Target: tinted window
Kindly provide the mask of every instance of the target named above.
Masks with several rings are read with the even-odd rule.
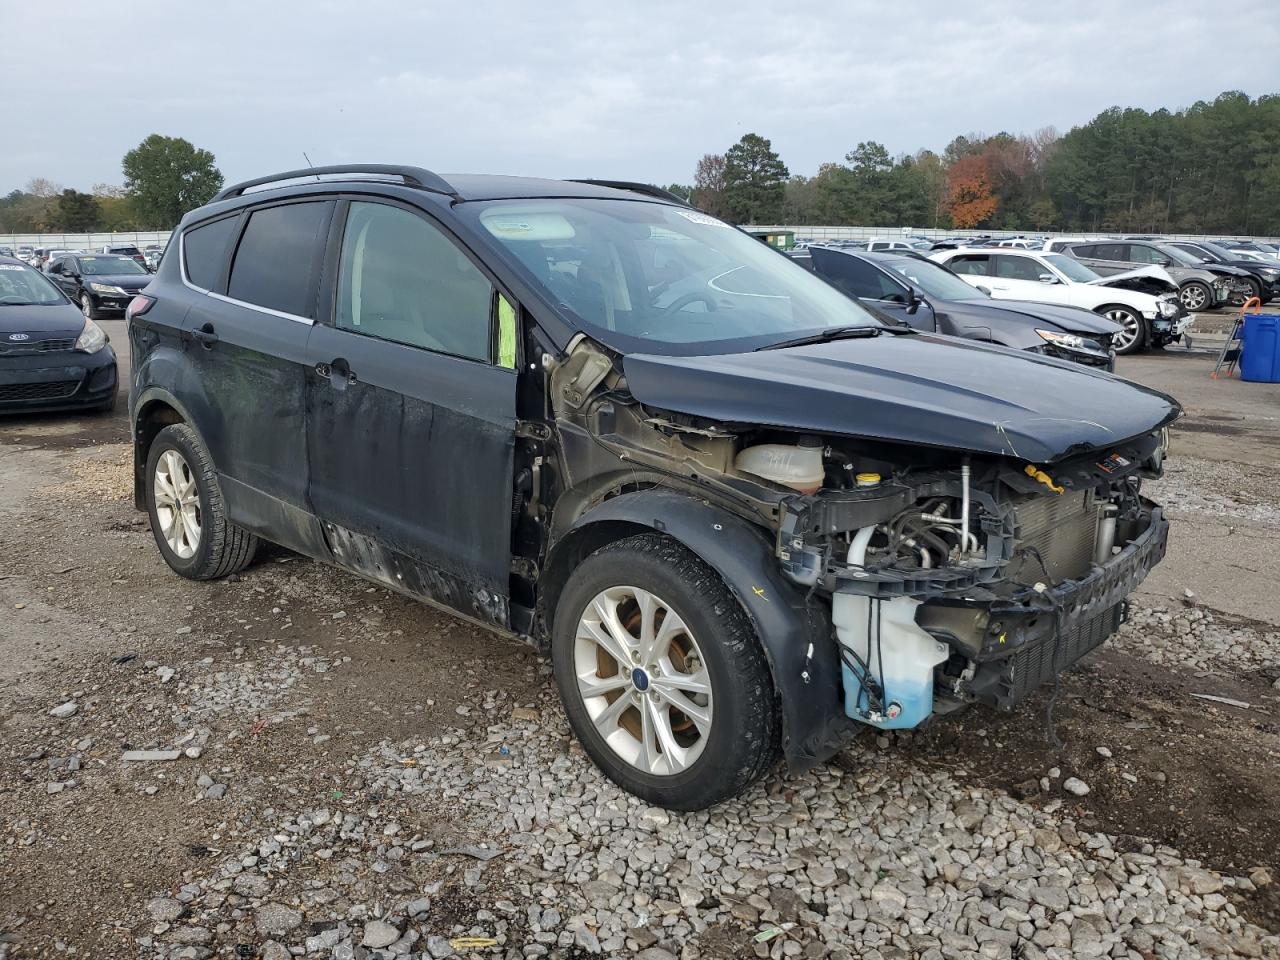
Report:
[[[311,317],[316,271],[331,206],[330,202],[306,202],[255,210],[250,216],[232,264],[227,293],[232,298],[297,316]]]
[[[1096,259],[1119,262],[1124,262],[1128,256],[1128,245],[1112,243],[1110,244],[1099,244],[1094,247],[1094,252],[1091,256]]]
[[[213,289],[220,279],[225,261],[228,245],[239,218],[232,216],[186,231],[183,240],[183,249],[187,276],[191,283],[204,289]]]
[[[1095,256],[1096,245],[1071,245],[1069,249],[1070,254],[1076,257],[1091,258]]]
[[[823,251],[815,258],[819,275],[846,294],[855,298],[861,298],[905,301],[905,288],[886,276],[877,268],[855,257]]]
[[[962,255],[949,260],[946,265],[956,274],[986,276],[989,272],[989,255]]]
[[[1040,274],[1049,272],[1036,261],[1028,257],[1006,256],[996,256],[992,258],[995,262],[994,275],[1001,278],[1034,281],[1038,281]]]
[[[377,203],[354,202],[350,205],[343,241],[339,271],[336,322],[338,327],[396,342],[473,359],[489,361],[493,290],[487,279],[450,239],[421,217],[395,207]]]

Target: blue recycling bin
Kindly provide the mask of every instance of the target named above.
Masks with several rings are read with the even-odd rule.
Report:
[[[1242,334],[1242,350],[1239,366],[1240,376],[1242,380],[1257,382],[1280,383],[1280,314],[1258,314],[1245,316]]]

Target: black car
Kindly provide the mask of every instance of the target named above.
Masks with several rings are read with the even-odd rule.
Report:
[[[47,266],[47,274],[72,300],[80,305],[85,319],[99,319],[108,314],[123,314],[131,299],[151,281],[152,275],[132,258],[124,255],[90,254],[76,254],[59,257]]]
[[[41,272],[13,258],[0,258],[0,412],[26,412],[72,408],[114,409],[117,388],[117,358],[102,329],[91,320],[82,317],[74,304]]]
[[[1109,370],[1114,368],[1115,356],[1111,341],[1121,326],[1080,308],[995,299],[969,284],[943,266],[918,256],[890,253],[867,253],[816,248],[792,257],[847,294],[917,330],[950,335],[1041,353]]]
[[[1245,278],[1250,288],[1248,296],[1259,298],[1264,304],[1280,297],[1280,262],[1274,261],[1269,262],[1244,258],[1237,255],[1232,251],[1218,244],[1207,241],[1184,241],[1177,240],[1166,242],[1171,246],[1199,259],[1204,263],[1235,267],[1247,272],[1249,276]]]
[[[905,729],[959,704],[1010,707],[1104,641],[1119,625],[1127,596],[1164,553],[1168,528],[1160,507],[1141,496],[1141,476],[1158,474],[1177,403],[1163,394],[1072,362],[889,325],[770,246],[654,187],[616,182],[438,175],[414,166],[335,166],[283,173],[230,187],[184,218],[151,286],[129,308],[136,506],[148,511],[159,552],[177,574],[198,580],[246,569],[262,537],[548,650],[569,722],[598,767],[627,790],[670,808],[697,809],[739,793],[783,756],[794,771],[828,759],[858,724]]]
[[[98,253],[105,255],[119,255],[128,257],[145,267],[147,266],[145,254],[134,245],[128,244],[122,245],[107,245],[99,248]]]

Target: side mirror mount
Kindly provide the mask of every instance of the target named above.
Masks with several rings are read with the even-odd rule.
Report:
[[[918,311],[920,306],[923,301],[917,294],[913,287],[907,286],[907,313],[912,316]]]
[[[1051,273],[1040,273],[1038,278],[1041,283],[1050,284],[1055,284],[1059,282],[1056,276]]]
[[[975,289],[990,297],[992,293],[991,289],[984,285],[977,285]]]

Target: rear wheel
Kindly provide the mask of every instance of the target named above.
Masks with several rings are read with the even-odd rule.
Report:
[[[771,678],[761,645],[745,612],[716,573],[698,557],[670,538],[650,533],[620,541],[593,553],[574,571],[556,608],[552,640],[552,656],[558,688],[570,723],[588,755],[607,776],[623,788],[651,803],[677,810],[697,810],[737,795],[774,765],[777,759],[779,720]]]
[[[1212,292],[1208,286],[1198,281],[1190,281],[1180,289],[1180,299],[1184,307],[1191,312],[1200,312],[1211,308],[1214,303]]]
[[[1113,337],[1113,345],[1118,355],[1126,355],[1141,351],[1146,346],[1148,339],[1148,330],[1144,320],[1134,309],[1121,305],[1108,305],[1098,308],[1097,312],[1118,325],[1123,329]]]
[[[200,580],[215,579],[243,570],[252,560],[258,544],[257,537],[229,521],[211,457],[196,431],[185,424],[169,425],[158,433],[150,448],[146,471],[146,497],[153,535],[165,560],[174,571],[187,578]]]

